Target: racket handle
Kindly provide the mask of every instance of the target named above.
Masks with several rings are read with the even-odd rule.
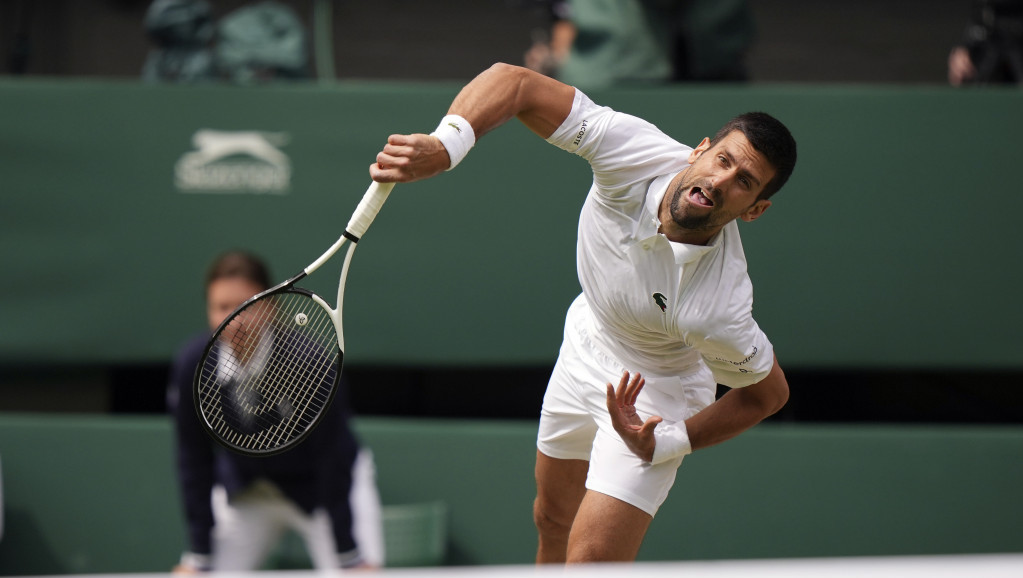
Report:
[[[354,212],[346,228],[346,232],[357,240],[363,236],[387,199],[395,183],[379,183],[374,181],[367,190]]]

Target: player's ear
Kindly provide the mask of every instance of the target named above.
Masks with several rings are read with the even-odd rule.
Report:
[[[743,221],[752,222],[761,216],[771,205],[771,201],[766,199],[758,200],[742,214],[739,216]]]
[[[710,138],[705,137],[696,148],[692,150],[689,156],[688,160],[689,164],[693,164],[698,157],[710,147]]]

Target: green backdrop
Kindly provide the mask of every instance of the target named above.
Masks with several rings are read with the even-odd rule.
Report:
[[[3,80],[0,84],[0,254],[4,280],[0,287],[0,362],[157,362],[166,360],[181,341],[203,325],[201,279],[206,263],[220,250],[242,246],[266,255],[279,279],[297,272],[336,239],[369,182],[367,168],[389,133],[432,131],[458,89],[456,85],[365,83],[260,88],[147,86],[114,82]],[[738,111],[766,109],[790,125],[800,144],[800,160],[794,177],[764,218],[742,229],[756,294],[756,314],[787,366],[940,367],[1022,367],[1018,267],[1023,241],[1015,222],[1023,207],[1017,170],[1023,119],[1023,93],[1013,90],[957,90],[936,88],[758,86],[754,87],[682,87],[592,94],[597,100],[647,118],[683,142],[696,143]],[[560,341],[562,314],[578,290],[573,264],[576,215],[590,180],[585,162],[548,146],[515,122],[487,135],[458,169],[427,182],[399,186],[362,243],[349,278],[345,315],[349,363],[504,365],[552,363]],[[271,132],[272,149],[286,156],[290,173],[284,192],[181,190],[175,183],[175,164],[198,150],[192,138],[201,130]],[[209,173],[252,179],[277,166],[243,151],[213,160]],[[333,298],[340,258],[309,279],[309,287]]]
[[[653,522],[640,554],[640,561],[667,560],[912,555],[1023,552],[1023,427],[831,426],[784,426],[765,424],[729,442],[687,457],[671,494]],[[186,539],[173,467],[171,423],[164,417],[39,416],[0,414],[0,455],[3,470],[4,534],[0,544],[0,575],[166,572],[177,561]],[[446,565],[530,564],[536,552],[536,534],[532,520],[536,423],[530,422],[361,418],[355,424],[361,439],[374,452],[381,499],[385,506],[440,501],[447,505]]]

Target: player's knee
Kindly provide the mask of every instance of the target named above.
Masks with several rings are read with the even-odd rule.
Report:
[[[591,543],[577,541],[572,543],[567,553],[566,560],[566,564],[587,564],[611,562],[630,562],[635,560],[635,556],[630,556],[619,553],[612,547]]]
[[[572,526],[573,516],[564,512],[559,512],[559,509],[546,502],[539,497],[534,501],[533,516],[535,525],[538,531],[542,535],[560,535],[567,536]]]
[[[606,550],[599,548],[594,544],[576,539],[567,553],[566,560],[566,564],[584,564],[615,561],[607,556]]]

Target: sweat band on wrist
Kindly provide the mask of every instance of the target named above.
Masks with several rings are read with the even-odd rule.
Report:
[[[431,135],[437,137],[442,143],[449,154],[450,164],[447,170],[451,170],[461,162],[475,144],[476,138],[472,127],[467,120],[458,115],[448,115],[443,118],[435,131]]]
[[[654,431],[655,441],[655,448],[651,464],[654,465],[692,453],[692,448],[684,421],[680,421],[672,424],[659,423]]]

